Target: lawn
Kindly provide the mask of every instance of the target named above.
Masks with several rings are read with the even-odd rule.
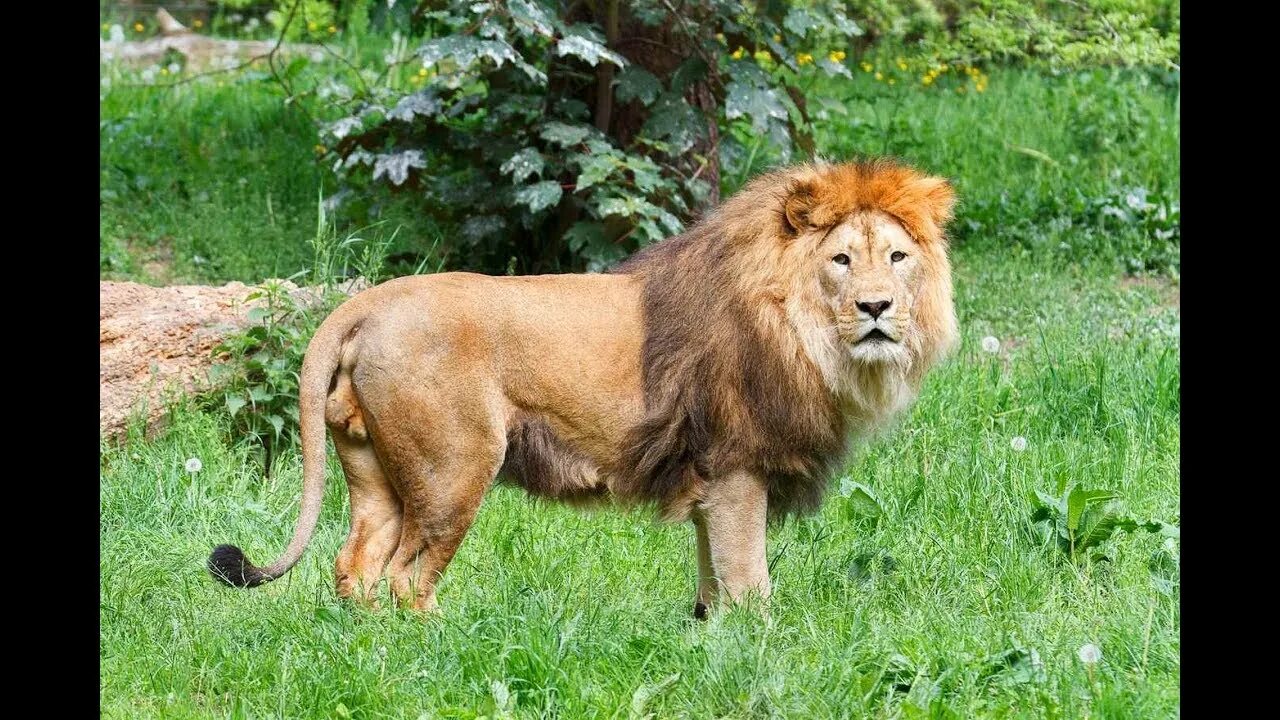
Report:
[[[333,596],[332,562],[347,530],[346,489],[332,454],[324,513],[309,552],[284,580],[250,591],[226,589],[210,580],[202,564],[213,544],[234,541],[259,562],[276,556],[292,533],[302,477],[297,453],[283,453],[266,481],[255,453],[229,441],[223,418],[185,405],[162,436],[101,448],[101,710],[106,717],[956,717],[1172,717],[1179,712],[1179,596],[1151,570],[1173,541],[1141,529],[1113,537],[1108,561],[1076,560],[1039,538],[1031,522],[1034,491],[1057,495],[1071,485],[1114,491],[1132,517],[1174,522],[1179,514],[1180,387],[1176,212],[1179,197],[1177,90],[1146,77],[1095,71],[1056,77],[1008,71],[982,97],[878,85],[868,76],[815,91],[830,99],[817,140],[832,158],[859,152],[896,154],[954,178],[963,203],[953,229],[956,299],[964,342],[954,357],[930,377],[910,417],[853,456],[820,513],[773,528],[768,539],[775,598],[767,619],[740,609],[692,621],[695,572],[693,530],[614,510],[586,514],[534,501],[504,486],[493,489],[438,591],[443,613],[426,621],[409,613],[348,607]],[[324,172],[309,159],[315,135],[264,86],[227,82],[166,91],[120,87],[103,89],[102,276],[156,282],[245,280],[289,275],[306,266]],[[409,228],[405,247],[424,252],[435,237],[393,206],[387,215]],[[1085,665],[1077,654],[1088,643],[1101,648],[1101,661]],[[999,339],[998,353],[982,349],[987,336]],[[193,456],[203,462],[199,473],[183,469]]]

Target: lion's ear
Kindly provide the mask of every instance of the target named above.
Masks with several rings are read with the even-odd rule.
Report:
[[[927,211],[934,224],[940,229],[952,219],[956,198],[955,192],[948,180],[940,177],[927,177],[918,181],[916,189],[922,205]]]
[[[798,183],[791,190],[783,204],[784,218],[789,231],[793,233],[797,233],[811,226],[811,216],[816,200],[813,187],[808,183]]]

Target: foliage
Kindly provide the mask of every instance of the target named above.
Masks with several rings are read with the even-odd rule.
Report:
[[[274,456],[280,447],[296,444],[298,437],[298,374],[308,341],[319,321],[291,292],[291,288],[280,280],[268,280],[245,297],[247,303],[259,303],[248,311],[249,326],[243,331],[229,335],[212,350],[221,361],[210,368],[209,379],[214,389],[205,396],[210,405],[217,403],[230,419],[233,438],[249,440],[260,445],[264,451],[263,471],[269,476]]]
[[[677,232],[719,194],[721,162],[751,170],[758,158],[776,162],[814,154],[810,89],[821,78],[852,77],[861,17],[873,18],[883,43],[914,41],[919,49],[896,63],[903,70],[949,88],[945,72],[955,64],[958,79],[984,92],[988,76],[974,63],[1025,60],[1074,66],[1100,62],[1157,63],[1177,56],[1178,23],[1162,29],[1155,25],[1160,3],[1115,0],[1096,6],[1001,0],[938,4],[759,3],[699,2],[675,7],[664,1],[575,5],[571,12],[545,0],[453,0],[401,19],[401,28],[427,36],[417,47],[401,37],[377,74],[368,70],[323,82],[314,91],[330,105],[320,137],[337,176],[353,189],[380,183],[425,197],[425,206],[439,222],[458,228],[465,266],[495,269],[514,265],[526,272],[606,267],[639,247]],[[665,59],[655,60],[649,43],[668,44]],[[747,173],[738,170],[729,184],[740,183]]]
[[[1111,490],[1087,489],[1073,485],[1056,497],[1037,489],[1031,496],[1033,510],[1031,521],[1038,535],[1047,542],[1052,542],[1071,559],[1077,561],[1087,558],[1095,562],[1112,559],[1113,547],[1107,544],[1116,533],[1128,533],[1144,530],[1175,539],[1180,537],[1180,529],[1175,525],[1156,520],[1141,522],[1125,512],[1116,492]]]
[[[299,377],[308,342],[323,319],[346,296],[338,290],[338,281],[354,277],[376,284],[383,276],[385,255],[399,229],[388,237],[366,238],[354,233],[340,240],[321,202],[317,211],[317,230],[313,240],[314,261],[310,276],[316,290],[299,289],[287,282],[274,279],[265,281],[246,295],[245,302],[254,304],[247,313],[248,326],[242,331],[230,334],[211,351],[218,360],[209,370],[210,390],[203,395],[205,408],[226,413],[233,440],[252,442],[264,450],[264,471],[269,476],[273,458],[284,448],[294,447],[299,439]]]

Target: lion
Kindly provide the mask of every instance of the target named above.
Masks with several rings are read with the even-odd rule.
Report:
[[[363,291],[340,306],[320,325],[305,355],[300,382],[300,418],[304,477],[300,515],[292,541],[280,559],[258,568],[236,546],[220,545],[208,560],[213,575],[232,586],[251,587],[281,577],[300,559],[316,527],[325,480],[327,427],[350,487],[350,531],[335,564],[337,595],[377,605],[375,589],[384,576],[397,603],[425,611],[437,608],[436,586],[471,525],[486,491],[499,476],[538,497],[580,504],[648,505],[667,521],[691,521],[696,535],[698,575],[694,615],[702,619],[711,608],[771,594],[764,541],[769,520],[815,510],[853,444],[888,426],[913,400],[927,371],[945,357],[958,338],[945,227],[956,199],[948,181],[884,159],[794,166],[761,175],[686,232],[649,246],[605,273],[499,277],[457,272],[395,279]]]

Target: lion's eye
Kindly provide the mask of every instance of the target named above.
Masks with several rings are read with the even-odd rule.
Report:
[[[907,257],[906,253],[900,251],[896,251],[891,254],[891,261],[895,263],[899,262]]]
[[[850,261],[849,255],[842,253],[835,255],[832,259],[832,261],[840,265],[849,265]]]

